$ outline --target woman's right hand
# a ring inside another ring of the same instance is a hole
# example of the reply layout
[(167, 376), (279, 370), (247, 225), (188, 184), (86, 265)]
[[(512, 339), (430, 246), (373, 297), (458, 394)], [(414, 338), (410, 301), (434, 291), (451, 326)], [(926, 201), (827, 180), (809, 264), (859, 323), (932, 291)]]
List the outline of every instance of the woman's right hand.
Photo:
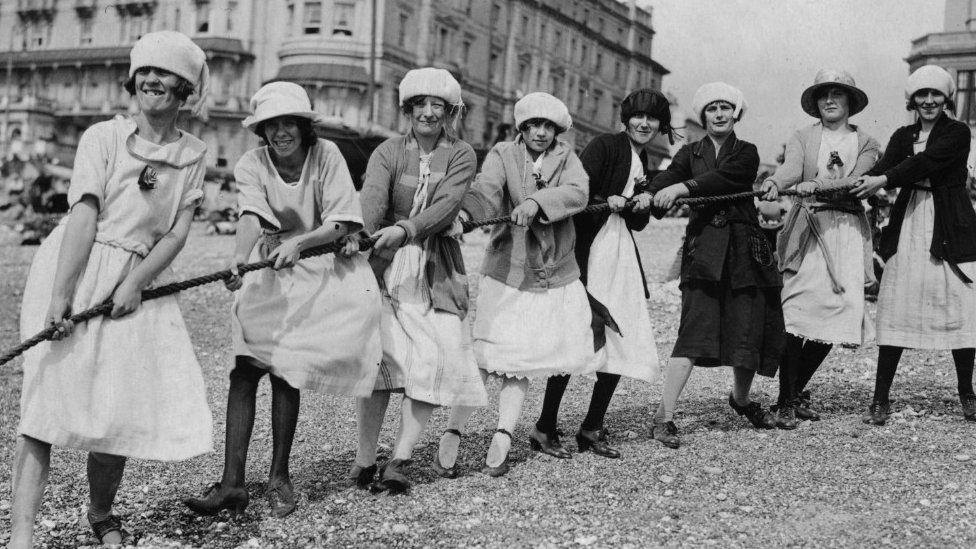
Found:
[(607, 198), (607, 203), (611, 212), (616, 213), (624, 209), (627, 203), (627, 199), (622, 196), (614, 195)]
[(777, 184), (771, 179), (767, 179), (761, 184), (760, 190), (763, 194), (761, 199), (765, 201), (774, 201), (778, 199), (778, 194), (779, 190)]
[(71, 299), (53, 297), (50, 304), (45, 319), (45, 327), (55, 326), (57, 328), (51, 338), (53, 340), (60, 340), (70, 336), (73, 331), (74, 323), (68, 318), (72, 315), (71, 304)]
[(224, 280), (225, 287), (231, 291), (235, 291), (241, 288), (243, 284), (243, 280), (238, 270), (238, 263), (246, 263), (246, 259), (242, 260), (239, 258), (233, 257), (228, 268), (231, 273), (230, 277)]
[(342, 238), (342, 244), (343, 246), (339, 253), (344, 257), (349, 258), (357, 255), (360, 251), (360, 244), (361, 238), (359, 234), (353, 233), (354, 234), (349, 234)]
[(806, 197), (811, 196), (817, 191), (818, 185), (816, 181), (803, 181), (796, 185), (794, 190), (795, 190), (797, 195), (801, 197)]

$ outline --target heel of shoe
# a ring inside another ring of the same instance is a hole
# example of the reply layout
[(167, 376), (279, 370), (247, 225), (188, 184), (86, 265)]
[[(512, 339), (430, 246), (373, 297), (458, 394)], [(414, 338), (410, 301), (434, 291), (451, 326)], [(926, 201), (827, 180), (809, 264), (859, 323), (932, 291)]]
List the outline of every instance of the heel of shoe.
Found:
[(585, 452), (589, 450), (592, 446), (592, 442), (578, 433), (576, 436), (577, 446), (579, 452)]
[(540, 442), (530, 436), (529, 440), (530, 448), (534, 451), (541, 451), (542, 449)]

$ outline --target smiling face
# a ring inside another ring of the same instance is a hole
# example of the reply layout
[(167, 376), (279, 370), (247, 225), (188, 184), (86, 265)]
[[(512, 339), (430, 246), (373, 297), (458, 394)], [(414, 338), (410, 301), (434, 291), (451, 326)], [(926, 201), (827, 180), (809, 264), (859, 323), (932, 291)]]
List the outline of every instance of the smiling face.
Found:
[(840, 87), (834, 86), (820, 92), (817, 97), (817, 104), (822, 120), (827, 123), (831, 123), (844, 120), (849, 117), (850, 107), (850, 102), (848, 94)]
[(176, 96), (175, 91), (181, 80), (180, 77), (168, 71), (154, 67), (141, 67), (134, 72), (135, 94), (140, 111), (147, 114), (160, 114), (178, 110), (183, 102)]
[(549, 149), (555, 138), (557, 129), (555, 124), (546, 119), (535, 118), (524, 122), (520, 128), (521, 135), (526, 145), (532, 152), (541, 153)]
[(278, 158), (289, 158), (297, 154), (301, 154), (302, 134), (297, 117), (291, 116), (280, 116), (268, 120), (263, 123), (263, 131), (266, 142)]
[(946, 97), (942, 92), (932, 89), (922, 89), (915, 93), (912, 97), (916, 112), (923, 121), (931, 122), (935, 121), (944, 109), (946, 102)]
[(626, 126), (626, 132), (632, 143), (638, 146), (645, 145), (657, 136), (660, 128), (660, 121), (651, 117), (645, 113), (638, 113), (628, 119)]
[(447, 115), (447, 104), (443, 99), (432, 96), (424, 96), (412, 100), (411, 121), (412, 128), (415, 135), (423, 137), (437, 137), (443, 129), (443, 123)]
[(733, 105), (725, 101), (714, 101), (706, 106), (703, 112), (706, 130), (709, 135), (716, 138), (726, 136), (732, 132), (734, 128), (735, 120), (733, 115), (734, 111)]

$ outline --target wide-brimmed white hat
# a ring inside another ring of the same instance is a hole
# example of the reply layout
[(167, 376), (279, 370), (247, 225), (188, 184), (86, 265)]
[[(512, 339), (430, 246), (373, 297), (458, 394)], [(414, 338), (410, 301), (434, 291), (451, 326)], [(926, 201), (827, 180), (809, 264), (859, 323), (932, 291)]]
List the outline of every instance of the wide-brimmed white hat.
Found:
[(209, 84), (209, 70), (206, 62), (207, 58), (205, 52), (186, 35), (176, 31), (165, 30), (147, 33), (137, 41), (130, 52), (129, 78), (133, 76), (138, 69), (145, 67), (155, 67), (164, 69), (185, 79), (193, 85), (198, 98), (193, 108), (193, 114), (201, 114), (207, 99)]
[(818, 91), (825, 87), (838, 87), (846, 91), (849, 95), (852, 103), (849, 107), (849, 116), (853, 116), (863, 110), (868, 105), (868, 98), (865, 92), (856, 87), (853, 77), (848, 72), (830, 69), (822, 69), (817, 73), (814, 83), (801, 94), (801, 108), (808, 114), (816, 118), (821, 118), (816, 98)]
[(526, 95), (516, 102), (514, 106), (514, 116), (517, 129), (526, 121), (538, 118), (549, 120), (564, 132), (572, 128), (572, 119), (567, 107), (563, 102), (551, 94), (543, 92), (534, 92)]
[(321, 116), (312, 110), (311, 103), (305, 89), (299, 85), (291, 82), (279, 81), (265, 84), (254, 94), (250, 101), (250, 109), (252, 114), (242, 121), (242, 125), (256, 134), (259, 123), (282, 116), (293, 116), (306, 118), (314, 122), (320, 121)]
[(744, 113), (747, 107), (744, 95), (741, 90), (726, 83), (722, 82), (711, 82), (703, 85), (696, 91), (692, 103), (693, 109), (698, 118), (701, 119), (704, 109), (710, 104), (717, 101), (724, 101), (732, 105), (734, 109), (733, 116), (738, 121)]
[(950, 73), (941, 67), (934, 65), (925, 65), (915, 70), (908, 78), (905, 91), (905, 95), (906, 99), (911, 99), (916, 92), (926, 89), (933, 89), (942, 93), (948, 99), (952, 99), (955, 92), (955, 83)]

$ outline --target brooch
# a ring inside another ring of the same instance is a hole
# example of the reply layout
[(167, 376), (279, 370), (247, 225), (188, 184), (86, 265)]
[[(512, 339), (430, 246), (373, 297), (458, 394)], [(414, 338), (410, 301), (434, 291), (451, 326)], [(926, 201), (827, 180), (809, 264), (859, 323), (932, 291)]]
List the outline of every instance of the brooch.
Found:
[(138, 185), (141, 190), (151, 190), (155, 188), (158, 182), (158, 176), (156, 171), (148, 164), (142, 171), (138, 179)]
[(634, 178), (634, 193), (635, 195), (648, 190), (649, 183), (645, 174)]
[(547, 185), (547, 181), (541, 177), (540, 173), (533, 172), (533, 177), (534, 177), (537, 189), (544, 189)]
[(840, 157), (838, 151), (831, 151), (829, 154), (829, 159), (827, 164), (827, 168), (829, 169), (834, 166), (843, 167), (844, 163)]

